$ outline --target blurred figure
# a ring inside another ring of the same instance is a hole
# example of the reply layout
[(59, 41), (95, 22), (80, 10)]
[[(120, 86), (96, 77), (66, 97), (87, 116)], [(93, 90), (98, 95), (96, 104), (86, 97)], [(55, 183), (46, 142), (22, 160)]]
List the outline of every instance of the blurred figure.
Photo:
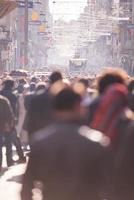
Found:
[(131, 80), (130, 81), (128, 85), (129, 97), (129, 104), (130, 108), (134, 113), (134, 79), (133, 79)]
[(24, 129), (24, 124), (26, 116), (25, 101), (25, 97), (29, 88), (30, 87), (26, 84), (22, 85), (21, 84), (18, 88), (18, 92), (17, 97), (18, 95), (17, 101), (18, 111), (18, 115), (17, 119), (18, 118), (17, 122), (16, 127), (17, 134), (20, 139), (21, 143), (23, 147), (23, 150), (26, 149), (26, 148), (28, 144), (28, 135), (26, 131)]
[(44, 91), (43, 93), (37, 93), (34, 95), (32, 97), (27, 110), (27, 117), (25, 126), (25, 130), (27, 130), (29, 135), (31, 136), (33, 133), (46, 126), (49, 122), (51, 118), (51, 112), (52, 108), (51, 101), (51, 96), (48, 91)]
[(64, 83), (62, 84), (62, 75), (60, 72), (54, 71), (50, 76), (50, 83), (48, 87), (43, 93), (37, 92), (33, 97), (29, 106), (27, 116), (27, 130), (30, 136), (35, 132), (47, 126), (52, 119), (52, 102), (54, 94), (55, 96), (55, 91), (57, 94), (57, 89), (65, 86), (61, 86), (61, 85), (65, 85)]
[(113, 144), (118, 146), (122, 141), (122, 137), (123, 139), (125, 135), (128, 134), (128, 130), (129, 124), (130, 124), (133, 117), (133, 113), (132, 112), (129, 108), (128, 101), (128, 92), (127, 87), (122, 84), (113, 84), (112, 86), (108, 87), (104, 94), (102, 95), (98, 106), (90, 123), (90, 127), (91, 127), (100, 131), (101, 131), (109, 137), (113, 143)]
[(2, 150), (3, 144), (5, 144), (6, 150), (6, 157), (7, 165), (9, 168), (12, 164), (13, 166), (12, 153), (12, 131), (14, 127), (15, 121), (12, 109), (10, 103), (7, 98), (4, 97), (0, 95), (0, 171), (2, 167), (2, 158), (3, 158), (2, 154)]
[(133, 200), (134, 198), (134, 191), (133, 187), (134, 183), (134, 154), (133, 156), (134, 148), (134, 118), (133, 116), (133, 120), (130, 125), (129, 123), (129, 128), (125, 138), (120, 149), (116, 154), (114, 161), (114, 172), (115, 172), (113, 176), (114, 182), (115, 191), (115, 195), (114, 199), (117, 200), (127, 200), (125, 199)]
[(37, 81), (37, 78), (34, 76), (33, 76), (30, 81), (30, 83), (35, 83), (36, 85)]
[[(8, 99), (11, 105), (15, 118), (16, 118), (17, 114), (17, 97), (13, 92), (14, 84), (14, 80), (12, 79), (8, 79), (6, 80), (5, 80), (3, 84), (3, 88), (1, 92), (0, 93), (0, 94)], [(15, 126), (15, 122), (14, 124), (14, 128), (12, 130), (12, 142), (15, 146), (19, 157), (19, 162), (26, 162), (26, 160), (23, 153), (21, 146), (21, 143), (19, 137), (17, 136), (17, 132)]]
[(47, 87), (46, 88), (46, 83), (44, 82), (39, 82), (36, 86), (36, 91), (35, 92), (36, 94), (45, 92), (45, 91)]
[(62, 80), (62, 74), (58, 71), (54, 71), (50, 76), (49, 78), (50, 82), (50, 84), (53, 84), (58, 81)]
[(14, 85), (14, 80), (11, 78), (9, 79), (4, 80), (3, 85), (3, 87), (1, 91), (0, 92), (1, 95), (4, 96), (10, 101), (12, 109), (13, 109), (14, 115), (16, 115), (16, 111), (17, 99), (16, 95), (13, 93)]
[(26, 113), (24, 105), (24, 87), (23, 85), (19, 85), (17, 89), (18, 91), (17, 95), (18, 97), (17, 99), (18, 103), (17, 101), (18, 111), (18, 118), (16, 127), (17, 131), (17, 135), (20, 136), (23, 128), (23, 125), (25, 117), (25, 113)]
[[(64, 89), (56, 95), (53, 102), (54, 110), (54, 117), (56, 119), (45, 128), (34, 134), (30, 158), (26, 172), (24, 176), (21, 197), (22, 200), (30, 200), (35, 197), (40, 193), (43, 200), (57, 200), (61, 199), (68, 200), (88, 200), (90, 199), (95, 200), (99, 200), (103, 196), (106, 182), (104, 173), (107, 167), (106, 159), (107, 151), (107, 146), (109, 143), (109, 139), (99, 132), (92, 130), (85, 126), (81, 127), (79, 124), (79, 120), (81, 116), (81, 97), (71, 89), (67, 88)], [(36, 190), (41, 191), (37, 194)]]
[(36, 83), (32, 82), (31, 82), (29, 87), (29, 91), (32, 93), (34, 93), (36, 89)]
[(24, 85), (28, 82), (23, 78), (20, 78), (22, 79), (19, 79), (18, 88), (20, 85)]
[(28, 90), (25, 95), (24, 103), (26, 111), (28, 111), (29, 107), (30, 104), (32, 99), (35, 94), (36, 84), (33, 82), (31, 82), (28, 88)]
[(63, 120), (76, 121), (78, 124), (78, 122), (81, 118), (81, 109), (80, 102), (81, 104), (81, 99), (80, 95), (76, 93), (70, 88), (66, 88), (62, 90), (54, 97), (54, 119), (56, 120), (65, 121)]
[(128, 76), (125, 71), (119, 70), (113, 70), (111, 69), (105, 72), (99, 77), (98, 82), (98, 86), (97, 84), (98, 90), (98, 96), (93, 100), (89, 106), (88, 118), (88, 122), (89, 124), (92, 119), (93, 119), (94, 115), (95, 112), (99, 105), (101, 101), (101, 97), (105, 92), (108, 87), (115, 83), (117, 83), (121, 84), (126, 85), (128, 77)]

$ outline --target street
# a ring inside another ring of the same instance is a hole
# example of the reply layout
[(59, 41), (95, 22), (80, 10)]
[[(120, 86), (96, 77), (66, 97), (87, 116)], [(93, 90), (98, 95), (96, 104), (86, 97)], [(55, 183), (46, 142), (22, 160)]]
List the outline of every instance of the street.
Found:
[(11, 167), (7, 170), (6, 166), (5, 157), (4, 155), (4, 157), (3, 168), (0, 174), (0, 200), (20, 200), (20, 193), (22, 182), (22, 176), (24, 173), (26, 166), (26, 164), (22, 164), (16, 165), (12, 167)]
[(21, 187), (22, 175), (24, 172), (25, 170), (25, 166), (27, 165), (22, 164), (21, 165), (17, 165), (4, 172), (3, 172), (2, 176), (0, 173), (0, 199), (3, 200), (20, 200), (20, 193)]

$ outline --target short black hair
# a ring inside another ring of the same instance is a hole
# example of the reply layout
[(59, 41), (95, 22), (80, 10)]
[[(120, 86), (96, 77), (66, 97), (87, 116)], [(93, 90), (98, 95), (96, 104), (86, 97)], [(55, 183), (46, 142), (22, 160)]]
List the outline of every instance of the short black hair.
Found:
[(69, 111), (73, 110), (74, 106), (78, 103), (80, 104), (81, 100), (81, 96), (75, 92), (70, 88), (65, 88), (67, 89), (64, 89), (55, 96), (54, 101), (54, 109), (58, 111)]
[(23, 93), (24, 89), (24, 88), (23, 84), (19, 84), (17, 88), (18, 93), (21, 94)]
[(24, 78), (20, 78), (22, 79), (19, 79), (19, 84), (26, 84), (26, 80)]
[(62, 76), (61, 72), (57, 71), (55, 71), (50, 75), (49, 79), (51, 84), (55, 83), (57, 81), (62, 80)]
[(81, 83), (87, 88), (89, 87), (89, 83), (88, 79), (82, 78), (78, 81)]
[(35, 82), (31, 82), (30, 85), (30, 92), (31, 92), (35, 91), (36, 87), (36, 86)]
[(3, 82), (4, 88), (8, 89), (12, 89), (14, 86), (14, 80), (10, 79), (8, 79)]
[(35, 83), (36, 83), (37, 79), (35, 76), (33, 77), (32, 77), (30, 82)]

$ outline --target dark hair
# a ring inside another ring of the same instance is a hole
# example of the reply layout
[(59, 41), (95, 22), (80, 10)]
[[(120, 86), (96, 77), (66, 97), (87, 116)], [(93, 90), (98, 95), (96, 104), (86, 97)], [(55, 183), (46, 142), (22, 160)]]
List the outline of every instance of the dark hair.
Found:
[(12, 89), (14, 86), (14, 80), (10, 79), (8, 80), (6, 80), (3, 82), (4, 88), (8, 89)]
[(30, 82), (31, 82), (34, 83), (32, 82), (36, 83), (37, 79), (36, 77), (32, 77)]
[(43, 90), (45, 91), (46, 89), (46, 84), (43, 82), (41, 82), (37, 84), (36, 91)]
[(49, 78), (51, 84), (55, 83), (57, 81), (62, 80), (62, 74), (58, 71), (56, 71), (52, 73)]
[(23, 84), (19, 84), (17, 88), (18, 93), (21, 94), (23, 93), (24, 89), (24, 88)]
[(19, 84), (24, 84), (22, 85), (26, 84), (26, 80), (24, 78), (20, 78), (22, 79), (19, 79)]
[(60, 91), (56, 97), (55, 95), (54, 102), (54, 109), (60, 111), (68, 111), (73, 110), (73, 109), (76, 104), (81, 102), (81, 98), (79, 94), (75, 93), (72, 89), (68, 88), (65, 88), (67, 89), (63, 89), (61, 92)]
[(87, 89), (89, 87), (89, 83), (88, 79), (82, 78), (78, 81), (83, 84), (84, 84), (84, 85)]
[(124, 71), (120, 70), (110, 70), (105, 72), (104, 72), (100, 78), (99, 77), (98, 84), (98, 89), (99, 93), (103, 93), (107, 87), (115, 83), (126, 84), (126, 79), (127, 75)]
[(30, 92), (31, 92), (35, 91), (36, 87), (36, 84), (33, 82), (31, 82), (30, 85)]

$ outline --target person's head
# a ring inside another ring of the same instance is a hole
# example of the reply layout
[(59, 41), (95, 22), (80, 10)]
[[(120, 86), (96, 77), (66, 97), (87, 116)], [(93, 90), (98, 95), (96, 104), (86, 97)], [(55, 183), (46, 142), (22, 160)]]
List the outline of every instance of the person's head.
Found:
[(12, 90), (14, 86), (14, 80), (10, 78), (11, 79), (8, 79), (4, 80), (3, 85), (4, 89)]
[(31, 91), (29, 92), (34, 92), (36, 88), (36, 86), (35, 82), (31, 82), (30, 85), (29, 90)]
[(81, 99), (80, 95), (75, 92), (70, 88), (66, 88), (64, 89), (57, 94), (54, 98), (54, 110), (56, 114), (56, 117), (60, 118), (61, 120), (64, 119), (76, 119), (80, 118), (81, 108)]
[(32, 83), (36, 83), (37, 82), (37, 78), (35, 76), (33, 77), (32, 77), (30, 82)]
[(46, 90), (46, 86), (45, 82), (39, 82), (36, 87), (36, 93), (38, 93), (42, 92)]
[(98, 84), (98, 90), (100, 94), (104, 93), (108, 86), (112, 85), (113, 84), (117, 83), (125, 85), (127, 81), (128, 76), (126, 72), (119, 69), (117, 70), (109, 69), (111, 70), (109, 70), (105, 72), (99, 77)]
[(89, 87), (89, 83), (88, 79), (82, 78), (78, 81), (83, 84), (84, 84), (84, 85), (87, 89)]
[(19, 84), (17, 88), (17, 90), (18, 94), (22, 94), (24, 90), (24, 88), (23, 84)]
[(22, 79), (19, 79), (19, 84), (23, 85), (26, 84), (26, 80), (24, 78), (20, 78)]
[(85, 97), (86, 92), (87, 94), (87, 89), (85, 85), (86, 84), (84, 84), (81, 82), (78, 81), (76, 82), (72, 85), (73, 90), (83, 98), (84, 97)]
[(62, 80), (62, 74), (58, 71), (54, 71), (50, 76), (49, 78), (50, 82), (50, 84), (54, 84), (56, 82), (60, 80)]

